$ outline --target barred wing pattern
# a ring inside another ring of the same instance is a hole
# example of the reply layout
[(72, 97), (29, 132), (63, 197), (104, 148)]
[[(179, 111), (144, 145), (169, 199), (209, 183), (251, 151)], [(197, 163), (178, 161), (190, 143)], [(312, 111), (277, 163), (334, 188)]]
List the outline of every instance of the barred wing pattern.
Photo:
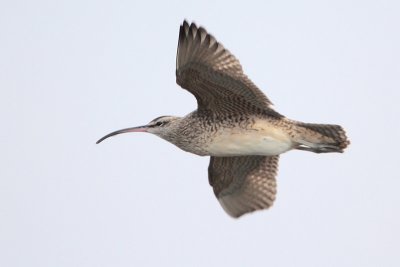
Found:
[(193, 22), (190, 26), (185, 20), (180, 28), (179, 38), (176, 63), (176, 78), (179, 85), (190, 92), (196, 97), (198, 104), (198, 109), (200, 112), (206, 110), (216, 113), (220, 112), (231, 113), (229, 112), (244, 113), (266, 111), (270, 111), (274, 114), (271, 101), (257, 88), (243, 72), (240, 62), (211, 35), (207, 33), (205, 29), (201, 27), (197, 27)]
[(208, 171), (210, 184), (213, 188), (215, 194), (224, 210), (231, 216), (236, 218), (246, 213), (258, 210), (269, 208), (274, 202), (276, 194), (276, 182), (275, 177), (277, 173), (279, 156), (243, 156), (239, 157), (211, 157)]

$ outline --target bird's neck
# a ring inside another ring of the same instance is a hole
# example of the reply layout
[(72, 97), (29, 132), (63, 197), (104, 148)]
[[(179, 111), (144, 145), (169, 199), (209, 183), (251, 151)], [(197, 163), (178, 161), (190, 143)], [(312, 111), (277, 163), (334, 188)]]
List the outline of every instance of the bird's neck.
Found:
[(200, 155), (203, 155), (203, 152), (198, 145), (199, 133), (196, 129), (197, 128), (194, 121), (182, 118), (178, 118), (174, 121), (170, 123), (173, 123), (169, 126), (168, 130), (163, 133), (160, 137), (185, 151)]

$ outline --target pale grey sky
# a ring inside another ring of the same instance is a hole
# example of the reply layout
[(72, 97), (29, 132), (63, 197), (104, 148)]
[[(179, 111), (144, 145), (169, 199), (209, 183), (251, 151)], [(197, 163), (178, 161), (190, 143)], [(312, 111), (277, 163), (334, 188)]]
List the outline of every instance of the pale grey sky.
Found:
[[(0, 266), (9, 267), (23, 266), (58, 267), (69, 266), (400, 266), (400, 211), (399, 136), (400, 60), (399, 1), (243, 1), (239, 4), (228, 1), (41, 1), (0, 1), (0, 119), (1, 123), (0, 158)], [(94, 145), (97, 139), (110, 131), (143, 124), (160, 115), (184, 115), (196, 108), (195, 98), (175, 84), (175, 57), (179, 26), (184, 18), (202, 25), (239, 58), (247, 74), (273, 101), (278, 111), (293, 119), (309, 122), (336, 123), (344, 126), (352, 143), (346, 153), (317, 155), (296, 150), (281, 156), (277, 200), (271, 210), (254, 213), (235, 220), (226, 215), (215, 198), (207, 178), (208, 159), (189, 154), (150, 134), (127, 134), (110, 139), (100, 145)]]

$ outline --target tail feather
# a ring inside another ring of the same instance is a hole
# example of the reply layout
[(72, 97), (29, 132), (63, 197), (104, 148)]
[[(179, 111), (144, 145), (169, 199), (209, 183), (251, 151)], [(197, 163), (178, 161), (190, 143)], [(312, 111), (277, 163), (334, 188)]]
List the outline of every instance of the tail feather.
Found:
[(341, 152), (351, 143), (347, 138), (345, 131), (340, 125), (321, 124), (301, 123), (297, 123), (298, 138), (297, 139), (298, 145), (296, 149), (309, 151), (317, 153)]

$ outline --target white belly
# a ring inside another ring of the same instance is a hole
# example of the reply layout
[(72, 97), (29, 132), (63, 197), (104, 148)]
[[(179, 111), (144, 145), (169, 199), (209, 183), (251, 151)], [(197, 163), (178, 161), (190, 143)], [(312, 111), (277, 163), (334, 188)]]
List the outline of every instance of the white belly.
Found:
[(281, 129), (263, 122), (254, 125), (252, 130), (232, 129), (225, 129), (220, 132), (209, 145), (207, 150), (211, 156), (230, 156), (253, 155), (263, 155), (267, 156), (278, 155), (292, 149), (292, 142), (290, 137), (286, 132)]

